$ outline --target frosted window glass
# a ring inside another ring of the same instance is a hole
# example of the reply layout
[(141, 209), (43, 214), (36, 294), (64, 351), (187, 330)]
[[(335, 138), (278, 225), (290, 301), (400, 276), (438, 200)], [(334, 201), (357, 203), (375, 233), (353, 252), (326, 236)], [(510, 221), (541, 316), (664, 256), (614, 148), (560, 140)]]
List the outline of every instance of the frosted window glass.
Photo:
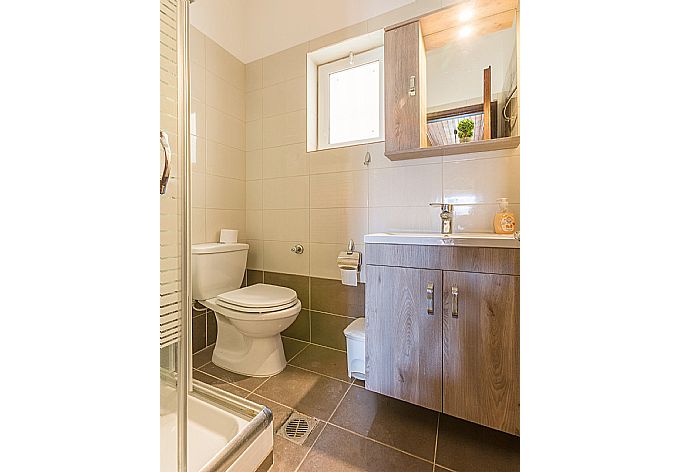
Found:
[(379, 122), (379, 109), (380, 105), (379, 92), (379, 60), (371, 63), (366, 64), (330, 74), (329, 101), (329, 143), (333, 144), (375, 138), (380, 135)]

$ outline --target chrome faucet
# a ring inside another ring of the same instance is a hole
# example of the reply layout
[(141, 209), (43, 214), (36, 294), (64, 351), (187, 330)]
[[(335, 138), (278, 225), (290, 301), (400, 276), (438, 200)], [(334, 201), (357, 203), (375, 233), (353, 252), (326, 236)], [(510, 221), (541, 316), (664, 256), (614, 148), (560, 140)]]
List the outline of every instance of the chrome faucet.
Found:
[(454, 204), (442, 203), (430, 203), (430, 206), (436, 206), (440, 207), (441, 211), (440, 215), (441, 221), (441, 230), (442, 234), (452, 234), (453, 205)]

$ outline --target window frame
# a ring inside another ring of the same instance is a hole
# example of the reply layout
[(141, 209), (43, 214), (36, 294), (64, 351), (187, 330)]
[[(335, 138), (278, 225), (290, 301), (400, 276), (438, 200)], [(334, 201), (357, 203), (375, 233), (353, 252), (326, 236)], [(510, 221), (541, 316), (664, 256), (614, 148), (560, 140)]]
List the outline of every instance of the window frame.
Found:
[[(327, 63), (317, 65), (317, 150), (337, 148), (382, 141), (384, 140), (384, 50), (382, 45), (369, 50), (353, 54), (351, 64), (349, 55), (343, 58)], [(340, 72), (377, 61), (379, 62), (379, 136), (358, 140), (348, 141), (330, 144), (330, 74)]]

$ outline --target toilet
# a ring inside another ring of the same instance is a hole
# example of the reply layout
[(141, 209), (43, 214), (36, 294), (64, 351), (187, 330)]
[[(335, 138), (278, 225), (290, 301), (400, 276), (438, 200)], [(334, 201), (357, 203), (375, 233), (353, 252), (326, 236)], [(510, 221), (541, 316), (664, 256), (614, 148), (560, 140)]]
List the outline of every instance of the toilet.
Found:
[(243, 375), (261, 377), (270, 376), (281, 372), (287, 365), (280, 333), (292, 324), (301, 311), (301, 303), (295, 291), (289, 288), (265, 284), (257, 284), (240, 289), (245, 271), (249, 245), (241, 243), (205, 243), (192, 245), (192, 294), (194, 299), (215, 313), (217, 321), (217, 338), (212, 357), (212, 363), (224, 369)]

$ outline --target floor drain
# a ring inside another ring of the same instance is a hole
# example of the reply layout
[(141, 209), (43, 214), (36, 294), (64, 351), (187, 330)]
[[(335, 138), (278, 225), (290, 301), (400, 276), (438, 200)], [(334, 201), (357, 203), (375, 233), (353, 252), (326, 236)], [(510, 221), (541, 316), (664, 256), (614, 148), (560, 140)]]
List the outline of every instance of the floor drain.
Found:
[(317, 423), (317, 419), (295, 412), (294, 411), (280, 428), (277, 434), (297, 444), (303, 444)]

